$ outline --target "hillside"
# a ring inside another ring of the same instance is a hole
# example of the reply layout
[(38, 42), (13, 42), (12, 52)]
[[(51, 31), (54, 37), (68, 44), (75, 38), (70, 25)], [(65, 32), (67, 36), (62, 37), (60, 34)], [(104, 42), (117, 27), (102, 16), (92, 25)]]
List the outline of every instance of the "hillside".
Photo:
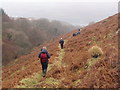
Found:
[[(118, 29), (118, 21), (120, 18), (118, 18), (118, 14), (115, 15), (110, 17), (92, 25), (87, 26), (82, 29), (81, 34), (74, 37), (73, 38), (72, 34), (77, 31), (75, 30), (67, 34), (60, 36), (55, 39), (45, 43), (33, 49), (31, 53), (20, 57), (21, 58), (18, 58), (8, 66), (3, 67), (2, 80), (2, 87), (5, 88), (57, 88), (120, 88), (120, 79), (119, 72), (120, 66), (119, 68), (118, 53), (118, 33), (116, 33)], [(42, 46), (47, 46), (48, 50), (52, 56), (50, 60), (49, 61), (49, 65), (47, 74), (46, 78), (42, 78), (41, 73), (41, 66), (40, 64), (37, 56)], [(65, 40), (65, 45), (64, 49), (61, 50), (59, 46), (59, 40), (62, 36)], [(93, 57), (92, 53), (93, 54), (94, 54), (97, 53), (98, 55), (97, 57)], [(98, 48), (95, 49), (91, 48), (94, 46)]]
[[(76, 26), (74, 26), (70, 24), (64, 23), (60, 21), (54, 20), (50, 21), (47, 19), (43, 18), (37, 19), (33, 19), (20, 17), (14, 18), (15, 17), (10, 17), (5, 13), (3, 9), (0, 9), (0, 13), (2, 14), (2, 42), (4, 43), (3, 46), (3, 65), (7, 65), (8, 63), (21, 56), (21, 55), (28, 54), (31, 50), (31, 49), (44, 43), (60, 35), (70, 32)], [(15, 51), (13, 51), (11, 50), (15, 48)], [(11, 55), (8, 54), (11, 53)], [(9, 57), (6, 57), (7, 56)]]

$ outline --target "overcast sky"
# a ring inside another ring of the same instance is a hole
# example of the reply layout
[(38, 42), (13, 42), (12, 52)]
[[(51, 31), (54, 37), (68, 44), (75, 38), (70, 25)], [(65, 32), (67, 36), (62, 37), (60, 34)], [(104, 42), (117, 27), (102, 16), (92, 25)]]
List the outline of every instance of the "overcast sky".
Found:
[(16, 16), (21, 17), (25, 17), (42, 18), (47, 18), (51, 20), (55, 19), (56, 20), (64, 21), (74, 25), (85, 25), (92, 21), (94, 21), (96, 22), (106, 18), (117, 13), (118, 13), (118, 1), (120, 0), (0, 0), (1, 4), (0, 4), (1, 6), (9, 16), (16, 17)]

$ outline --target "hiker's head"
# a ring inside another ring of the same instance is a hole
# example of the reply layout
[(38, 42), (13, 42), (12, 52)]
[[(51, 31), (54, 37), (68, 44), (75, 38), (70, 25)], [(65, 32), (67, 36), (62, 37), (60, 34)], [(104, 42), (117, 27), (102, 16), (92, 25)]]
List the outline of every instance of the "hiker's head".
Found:
[(62, 41), (62, 38), (61, 39)]
[(45, 47), (41, 48), (44, 49), (48, 49)]

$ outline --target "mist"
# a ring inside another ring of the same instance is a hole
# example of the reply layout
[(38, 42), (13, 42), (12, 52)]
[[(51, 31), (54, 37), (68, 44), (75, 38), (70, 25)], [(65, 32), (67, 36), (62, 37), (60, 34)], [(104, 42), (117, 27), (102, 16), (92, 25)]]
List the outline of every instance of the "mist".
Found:
[(118, 13), (118, 3), (116, 2), (3, 2), (2, 5), (2, 7), (9, 16), (14, 17), (24, 17), (31, 18), (29, 17), (36, 18), (46, 18), (50, 20), (57, 20), (67, 22), (74, 25), (85, 25), (92, 21), (96, 22), (106, 18), (115, 14)]

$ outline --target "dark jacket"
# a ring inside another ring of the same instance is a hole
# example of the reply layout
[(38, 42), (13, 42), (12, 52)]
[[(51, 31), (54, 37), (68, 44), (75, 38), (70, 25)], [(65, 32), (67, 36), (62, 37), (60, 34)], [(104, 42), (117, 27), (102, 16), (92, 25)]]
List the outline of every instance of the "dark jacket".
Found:
[(77, 35), (81, 33), (79, 32), (76, 33)]
[(49, 60), (50, 56), (47, 50), (46, 49), (42, 49), (42, 50), (38, 55), (39, 59), (41, 54), (42, 53), (46, 53)]
[(60, 40), (59, 42), (60, 44), (64, 44), (64, 40)]
[(76, 36), (76, 33), (73, 33), (73, 36)]
[(72, 36), (76, 36), (80, 34), (80, 32), (77, 32), (72, 34), (74, 35)]

